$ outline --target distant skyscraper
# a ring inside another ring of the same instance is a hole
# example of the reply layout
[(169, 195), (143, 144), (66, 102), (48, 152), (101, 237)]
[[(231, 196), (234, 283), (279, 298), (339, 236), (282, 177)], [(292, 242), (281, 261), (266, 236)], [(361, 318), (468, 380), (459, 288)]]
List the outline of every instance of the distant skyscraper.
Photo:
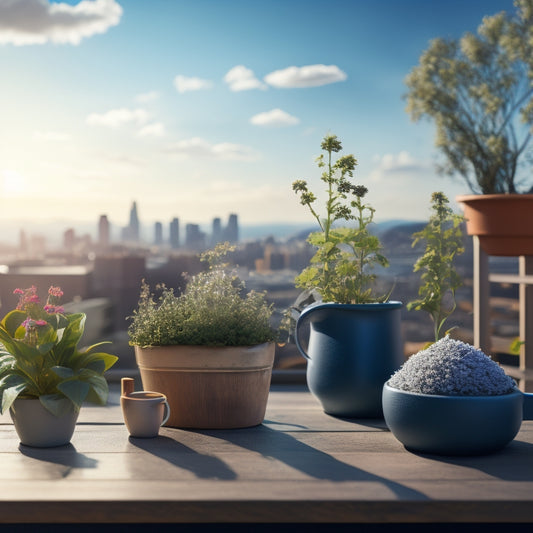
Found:
[(234, 243), (238, 242), (239, 238), (238, 221), (238, 216), (235, 214), (230, 214), (227, 227), (226, 226), (225, 236), (226, 240), (230, 242), (230, 243)]
[(19, 236), (19, 249), (21, 253), (25, 254), (27, 253), (29, 248), (28, 243), (28, 241), (25, 230), (21, 230)]
[(215, 245), (223, 240), (223, 234), (222, 230), (221, 219), (217, 217), (213, 219), (212, 228), (211, 242), (211, 246), (215, 246)]
[(170, 224), (169, 238), (171, 249), (175, 249), (179, 248), (180, 244), (179, 231), (179, 218), (173, 218)]
[(155, 236), (154, 234), (155, 241), (154, 241), (156, 245), (161, 245), (163, 242), (163, 227), (161, 222), (155, 222), (155, 228), (154, 226)]
[(63, 245), (66, 250), (70, 251), (74, 248), (76, 240), (75, 231), (73, 228), (69, 228), (64, 232), (63, 237)]
[(205, 239), (206, 235), (200, 229), (199, 225), (195, 224), (186, 224), (186, 235), (185, 244), (187, 248), (194, 250), (201, 250), (205, 249)]
[(140, 233), (140, 227), (137, 209), (137, 205), (135, 201), (134, 201), (131, 208), (130, 213), (130, 219), (128, 229), (128, 240), (135, 241), (135, 242), (139, 241)]
[(101, 248), (108, 248), (110, 241), (110, 225), (108, 220), (107, 215), (101, 215), (99, 220), (98, 227), (98, 243)]

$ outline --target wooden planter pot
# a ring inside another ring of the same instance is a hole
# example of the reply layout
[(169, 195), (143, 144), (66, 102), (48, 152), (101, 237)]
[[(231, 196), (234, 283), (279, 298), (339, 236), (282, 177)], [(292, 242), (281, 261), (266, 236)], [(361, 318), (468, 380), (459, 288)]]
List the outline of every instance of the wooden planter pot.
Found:
[(273, 342), (260, 345), (245, 347), (165, 346), (142, 347), (135, 346), (135, 353), (144, 390), (156, 391), (165, 394), (170, 406), (170, 417), (165, 425), (172, 427), (206, 429), (237, 428), (254, 426), (263, 423), (271, 380), (275, 349)]
[(510, 256), (533, 255), (533, 194), (491, 194), (489, 195), (465, 195), (459, 196), (455, 199), (464, 206), (464, 215), (466, 219), (466, 227), (469, 235), (478, 235), (481, 247), (487, 254), (495, 256)]

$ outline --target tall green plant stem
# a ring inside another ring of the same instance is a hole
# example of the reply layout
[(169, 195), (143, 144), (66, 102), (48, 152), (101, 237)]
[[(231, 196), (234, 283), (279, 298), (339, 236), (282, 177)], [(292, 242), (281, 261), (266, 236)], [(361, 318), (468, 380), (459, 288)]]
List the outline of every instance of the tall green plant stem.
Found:
[[(300, 195), (301, 204), (307, 206), (318, 223), (320, 231), (310, 234), (308, 240), (317, 250), (308, 267), (296, 278), (296, 285), (307, 290), (316, 290), (324, 301), (332, 301), (340, 303), (367, 303), (373, 301), (382, 301), (385, 297), (372, 295), (372, 285), (376, 276), (370, 272), (376, 264), (388, 266), (387, 260), (381, 253), (381, 245), (378, 238), (370, 234), (368, 227), (373, 218), (373, 209), (361, 201), (368, 191), (365, 186), (351, 184), (347, 179), (352, 177), (357, 162), (353, 155), (344, 155), (333, 161), (333, 153), (343, 150), (341, 143), (335, 135), (327, 135), (320, 146), (327, 153), (327, 160), (322, 153), (317, 159), (318, 167), (324, 169), (320, 178), (326, 185), (325, 216), (321, 217), (313, 205), (316, 201), (316, 196), (308, 189), (307, 180), (298, 180), (293, 183), (293, 190)], [(345, 226), (335, 227), (335, 221), (354, 221), (356, 227)]]

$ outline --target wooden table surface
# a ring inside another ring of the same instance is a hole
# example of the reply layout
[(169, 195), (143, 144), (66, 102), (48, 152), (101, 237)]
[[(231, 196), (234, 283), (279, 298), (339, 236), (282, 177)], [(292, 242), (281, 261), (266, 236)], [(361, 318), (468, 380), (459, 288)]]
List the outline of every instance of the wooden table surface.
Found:
[(265, 422), (258, 427), (235, 430), (188, 430), (162, 428), (159, 437), (152, 439), (131, 439), (123, 422), (116, 383), (107, 407), (83, 407), (71, 445), (56, 448), (42, 449), (21, 446), (8, 415), (0, 418), (0, 523), (115, 523), (196, 522), (229, 523), (319, 522), (384, 523), (472, 522), (485, 523), (533, 522), (533, 422), (524, 422), (515, 440), (501, 452), (481, 457), (456, 458), (414, 454), (406, 450), (387, 429), (382, 420), (348, 420), (327, 416), (304, 386), (274, 385), (271, 392)]

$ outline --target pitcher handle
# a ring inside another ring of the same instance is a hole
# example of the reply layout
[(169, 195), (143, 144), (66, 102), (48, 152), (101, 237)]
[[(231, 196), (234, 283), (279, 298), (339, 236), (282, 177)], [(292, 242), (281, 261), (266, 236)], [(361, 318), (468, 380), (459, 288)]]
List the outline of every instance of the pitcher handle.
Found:
[(295, 343), (299, 351), (304, 358), (310, 361), (310, 357), (309, 356), (301, 344), (299, 339), (300, 335), (300, 328), (304, 322), (308, 318), (306, 314), (301, 313), (298, 318), (296, 323), (294, 339), (295, 339)]
[(523, 393), (523, 420), (533, 420), (533, 394), (529, 393)]
[(310, 315), (316, 311), (329, 307), (321, 302), (312, 304), (307, 307), (303, 309), (298, 318), (296, 323), (294, 339), (297, 347), (303, 357), (310, 361), (311, 359), (309, 355), (305, 350), (301, 344), (299, 338), (300, 336), (299, 331), (303, 324), (308, 320)]

